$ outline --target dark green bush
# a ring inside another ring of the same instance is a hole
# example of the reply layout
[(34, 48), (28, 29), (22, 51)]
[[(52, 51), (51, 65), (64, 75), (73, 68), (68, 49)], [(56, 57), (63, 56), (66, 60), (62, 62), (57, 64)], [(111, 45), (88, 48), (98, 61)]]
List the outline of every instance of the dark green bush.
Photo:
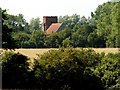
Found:
[(2, 55), (2, 86), (5, 90), (5, 88), (7, 89), (14, 88), (12, 89), (17, 88), (28, 88), (30, 78), (29, 77), (30, 72), (29, 69), (29, 65), (28, 61), (27, 63), (28, 59), (27, 57), (22, 55), (18, 53), (14, 53), (13, 51), (5, 51)]
[(35, 78), (37, 82), (36, 83), (37, 88), (46, 89), (63, 89), (82, 90), (103, 90), (100, 78), (94, 75), (92, 70), (93, 70), (100, 61), (103, 55), (95, 53), (93, 50), (88, 49), (83, 49), (79, 50), (79, 49), (68, 48), (62, 49), (64, 48), (57, 50), (52, 50), (46, 53), (41, 56), (39, 56), (35, 63), (33, 70), (34, 72)]

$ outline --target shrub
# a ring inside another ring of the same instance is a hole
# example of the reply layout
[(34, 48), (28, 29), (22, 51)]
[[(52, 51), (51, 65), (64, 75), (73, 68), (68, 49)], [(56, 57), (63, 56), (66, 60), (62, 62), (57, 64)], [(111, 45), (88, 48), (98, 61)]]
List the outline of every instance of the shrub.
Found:
[(110, 53), (106, 55), (103, 53), (99, 54), (94, 51), (90, 49), (77, 49), (69, 47), (70, 48), (61, 48), (58, 50), (51, 50), (47, 52), (42, 55), (38, 55), (38, 57), (35, 61), (32, 68), (30, 70), (30, 65), (28, 62), (28, 58), (25, 56), (18, 53), (14, 53), (13, 51), (5, 51), (2, 55), (2, 64), (3, 76), (2, 74), (3, 80), (3, 88), (12, 89), (18, 88), (19, 89), (26, 89), (51, 90), (78, 90), (119, 90), (120, 88), (120, 53), (118, 53), (114, 54)]
[(27, 88), (29, 81), (29, 65), (28, 61), (27, 63), (28, 59), (27, 57), (22, 55), (18, 53), (14, 53), (13, 51), (5, 51), (2, 55), (2, 80), (3, 84), (2, 82), (3, 88), (9, 89), (11, 88), (15, 89), (13, 88)]
[(89, 90), (87, 89), (94, 90), (102, 90), (102, 86), (101, 83), (100, 78), (96, 77), (93, 73), (92, 69), (96, 67), (96, 66), (100, 61), (102, 57), (101, 58), (101, 54), (98, 54), (93, 51), (94, 50), (86, 49), (81, 49), (81, 50), (70, 48), (62, 48), (58, 50), (52, 50), (40, 56), (39, 56), (34, 65), (33, 71), (37, 82), (36, 83), (37, 88), (46, 89), (70, 89), (79, 90), (77, 89), (84, 90)]
[(100, 77), (103, 85), (106, 90), (120, 90), (120, 53), (115, 53), (117, 54), (108, 53), (110, 54), (106, 55), (107, 56), (103, 58), (100, 63), (99, 63), (94, 71), (95, 74)]

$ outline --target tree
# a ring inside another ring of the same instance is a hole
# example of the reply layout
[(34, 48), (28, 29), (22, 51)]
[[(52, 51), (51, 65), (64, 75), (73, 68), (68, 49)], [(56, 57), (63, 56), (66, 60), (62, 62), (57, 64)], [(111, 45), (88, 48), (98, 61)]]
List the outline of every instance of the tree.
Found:
[(20, 33), (15, 34), (17, 33), (13, 33), (12, 35), (17, 44), (17, 48), (23, 48), (28, 46), (24, 44), (26, 43), (24, 42), (29, 42), (31, 35), (24, 32), (18, 32)]
[(80, 38), (80, 34), (77, 32), (73, 32), (71, 38), (72, 43), (73, 41), (72, 45), (73, 43), (73, 47), (79, 47), (80, 45), (81, 39)]
[(46, 46), (44, 47), (54, 48), (58, 48), (60, 46), (59, 41), (60, 43), (59, 39), (60, 41), (59, 36), (59, 34), (58, 33), (54, 33), (48, 36), (46, 36), (44, 45)]
[(119, 2), (120, 0), (109, 0), (112, 2)]
[(67, 28), (71, 28), (72, 30), (75, 25), (80, 23), (80, 15), (74, 14), (71, 16), (66, 15), (62, 17), (61, 15), (59, 18), (59, 22), (62, 22), (65, 26)]
[(31, 41), (34, 43), (35, 47), (35, 48), (44, 47), (44, 43), (45, 35), (41, 30), (34, 30), (32, 33), (30, 40)]
[[(81, 47), (87, 47), (88, 45), (88, 41), (87, 40), (88, 36), (92, 31), (93, 33), (94, 28), (92, 27), (88, 24), (82, 24), (84, 25), (78, 24), (80, 25), (76, 25), (73, 29), (74, 32), (72, 32), (72, 37), (71, 37), (73, 42), (75, 43), (73, 44), (78, 44), (74, 46)], [(76, 37), (75, 35), (76, 33)], [(76, 41), (76, 39), (77, 39), (77, 40)]]
[(116, 47), (120, 46), (118, 45), (119, 39), (118, 41), (119, 33), (119, 29), (120, 21), (119, 23), (120, 19), (119, 20), (120, 11), (119, 13), (120, 9), (119, 10), (120, 6), (119, 8), (120, 5), (119, 4), (120, 2), (106, 2), (108, 3), (104, 3), (103, 5), (98, 6), (97, 10), (95, 12), (94, 16), (96, 21), (96, 25), (97, 29), (96, 28), (97, 34), (99, 37), (103, 37), (102, 41), (103, 40), (106, 42), (102, 43), (106, 45), (104, 46), (111, 47)]
[(98, 45), (96, 45), (98, 41), (98, 37), (96, 33), (97, 32), (92, 32), (94, 33), (90, 33), (87, 40), (88, 40), (89, 46), (92, 47), (96, 47)]
[(85, 16), (84, 16), (82, 17), (81, 18), (80, 23), (83, 24), (87, 23), (87, 20)]
[[(97, 34), (100, 36), (104, 36), (105, 41), (107, 39), (105, 38), (109, 35), (107, 34), (110, 34), (111, 28), (111, 17), (110, 19), (111, 10), (112, 6), (110, 2), (106, 3), (102, 5), (101, 6), (99, 12), (99, 16), (96, 22), (97, 22)], [(99, 7), (98, 6), (98, 8), (99, 8)]]
[(24, 18), (25, 17), (21, 14), (17, 15), (8, 15), (8, 20), (4, 22), (8, 25), (8, 26), (14, 29), (13, 31), (16, 32), (20, 32), (18, 31), (22, 32), (21, 31), (28, 33), (29, 33), (29, 28), (28, 24)]
[(38, 17), (36, 18), (32, 18), (29, 25), (30, 25), (30, 30), (41, 30), (41, 26), (42, 27), (40, 22), (40, 18)]
[(16, 45), (16, 44), (14, 40), (11, 35), (11, 34), (13, 30), (13, 28), (9, 27), (10, 26), (6, 23), (4, 22), (8, 21), (8, 15), (6, 10), (4, 10), (0, 9), (1, 10), (3, 11), (1, 11), (0, 12), (2, 12), (2, 47), (6, 49), (14, 49)]
[(111, 20), (112, 26), (112, 30), (110, 36), (114, 38), (114, 41), (111, 40), (112, 43), (114, 43), (114, 47), (119, 47), (120, 45), (119, 40), (120, 36), (119, 38), (120, 33), (119, 35), (120, 31), (120, 2), (119, 2), (115, 4), (111, 11), (111, 15), (112, 21)]
[(67, 39), (63, 40), (62, 45), (64, 47), (68, 47), (72, 46), (72, 40), (71, 42), (70, 38), (65, 38)]

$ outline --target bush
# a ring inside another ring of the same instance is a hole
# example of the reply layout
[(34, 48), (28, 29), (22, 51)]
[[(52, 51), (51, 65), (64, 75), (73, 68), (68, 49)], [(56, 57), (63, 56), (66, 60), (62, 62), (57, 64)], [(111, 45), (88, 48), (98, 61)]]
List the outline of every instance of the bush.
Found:
[(99, 63), (94, 71), (95, 74), (100, 77), (103, 85), (106, 90), (120, 90), (120, 53), (115, 53), (117, 54), (108, 53), (110, 54), (106, 55), (107, 56), (103, 58), (100, 63)]
[(78, 50), (80, 49), (66, 48), (64, 49), (62, 48), (58, 50), (52, 50), (46, 53), (41, 56), (39, 56), (34, 65), (33, 71), (37, 82), (36, 83), (37, 88), (44, 89), (65, 89), (82, 90), (89, 90), (87, 89), (94, 90), (101, 90), (103, 89), (101, 83), (100, 78), (96, 77), (93, 73), (92, 68), (93, 70), (100, 61), (103, 55), (95, 53), (93, 50), (87, 49), (89, 50), (84, 49)]
[(13, 88), (11, 89), (18, 88), (28, 88), (29, 84), (29, 78), (30, 80), (29, 75), (30, 72), (29, 69), (30, 71), (29, 66), (28, 59), (27, 57), (22, 55), (18, 53), (14, 53), (13, 51), (5, 51), (2, 55), (2, 83), (3, 81), (2, 85), (4, 86), (2, 86), (5, 90), (5, 88), (7, 89), (9, 89)]
[(46, 53), (42, 55), (38, 55), (38, 57), (35, 61), (33, 65), (30, 70), (30, 65), (28, 62), (28, 58), (25, 56), (18, 53), (14, 53), (13, 51), (5, 51), (2, 55), (2, 64), (3, 76), (2, 74), (3, 80), (3, 88), (12, 89), (18, 88), (19, 89), (26, 89), (51, 90), (78, 90), (120, 90), (120, 53), (113, 54), (109, 53), (110, 54), (106, 55), (103, 53), (99, 54), (94, 51), (90, 49), (78, 49), (72, 48), (68, 47), (70, 48), (61, 48), (58, 50), (51, 50)]

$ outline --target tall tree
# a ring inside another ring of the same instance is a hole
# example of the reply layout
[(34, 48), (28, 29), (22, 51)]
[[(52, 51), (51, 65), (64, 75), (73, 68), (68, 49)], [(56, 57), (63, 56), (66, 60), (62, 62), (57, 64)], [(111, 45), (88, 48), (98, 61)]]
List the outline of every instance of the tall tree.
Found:
[(95, 10), (95, 14), (94, 16), (96, 21), (96, 25), (97, 29), (95, 30), (97, 30), (97, 34), (99, 37), (103, 37), (103, 39), (100, 39), (104, 41), (103, 44), (105, 44), (105, 46), (110, 47), (117, 47), (118, 45), (118, 40), (119, 42), (118, 38), (118, 34), (120, 22), (119, 23), (120, 19), (119, 20), (120, 16), (119, 18), (120, 14), (120, 11), (119, 13), (120, 9), (119, 4), (120, 2), (108, 2), (103, 4), (99, 6), (98, 7), (96, 11)]
[(5, 10), (0, 9), (1, 11), (0, 12), (2, 12), (2, 47), (7, 49), (11, 49), (15, 48), (15, 42), (11, 35), (11, 34), (13, 30), (13, 28), (9, 27), (10, 26), (6, 23), (5, 22), (9, 19), (8, 16), (7, 11)]
[(114, 41), (110, 41), (113, 43), (114, 43), (114, 47), (119, 47), (120, 45), (119, 41), (120, 37), (119, 34), (120, 36), (120, 2), (119, 2), (115, 4), (111, 11), (111, 13), (112, 23), (111, 21), (112, 25), (111, 37), (113, 37)]
[[(98, 11), (97, 12), (98, 13), (98, 16), (97, 17), (99, 18), (97, 19), (96, 23), (97, 22), (97, 33), (99, 36), (104, 36), (105, 39), (107, 35), (110, 33), (111, 30), (110, 26), (111, 27), (111, 18), (110, 18), (110, 14), (111, 14), (111, 8), (112, 8), (112, 6), (110, 2), (107, 3), (105, 3), (102, 5), (98, 7)], [(100, 10), (99, 10), (100, 9)], [(96, 14), (97, 15), (97, 14)]]

